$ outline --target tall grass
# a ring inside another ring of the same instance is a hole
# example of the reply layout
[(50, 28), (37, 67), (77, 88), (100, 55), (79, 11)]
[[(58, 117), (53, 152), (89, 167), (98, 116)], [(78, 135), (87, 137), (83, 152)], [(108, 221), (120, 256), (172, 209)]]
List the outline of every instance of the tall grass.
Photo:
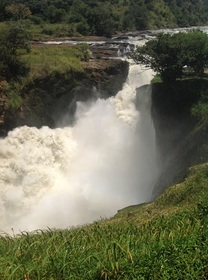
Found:
[(192, 171), (187, 180), (181, 184), (169, 189), (153, 203), (121, 211), (112, 219), (97, 221), (90, 225), (64, 230), (55, 230), (49, 229), (45, 231), (40, 230), (32, 233), (22, 231), (18, 236), (12, 237), (5, 235), (0, 238), (0, 279), (4, 280), (33, 279), (45, 280), (72, 279), (76, 280), (99, 279), (156, 279), (207, 279), (208, 273), (208, 166), (206, 165)]
[(28, 78), (32, 80), (39, 78), (43, 78), (50, 75), (57, 75), (55, 74), (64, 75), (73, 75), (73, 73), (82, 73), (83, 71), (82, 65), (80, 60), (81, 60), (82, 55), (81, 51), (77, 48), (72, 46), (42, 46), (36, 47), (32, 47), (31, 52), (27, 54), (22, 55), (22, 58), (26, 65), (30, 67), (29, 77)]
[(46, 23), (43, 22), (39, 24), (31, 24), (30, 28), (30, 32), (32, 39), (36, 41), (41, 40), (48, 39), (56, 37), (67, 37), (76, 36), (80, 35), (76, 32), (76, 29), (73, 24), (61, 23), (52, 23), (54, 24)]
[(14, 81), (14, 82), (9, 83), (5, 83), (3, 87), (3, 89), (7, 97), (5, 105), (5, 108), (11, 110), (9, 111), (14, 111), (20, 109), (23, 103), (23, 100), (21, 96), (21, 84), (18, 84), (20, 83)]

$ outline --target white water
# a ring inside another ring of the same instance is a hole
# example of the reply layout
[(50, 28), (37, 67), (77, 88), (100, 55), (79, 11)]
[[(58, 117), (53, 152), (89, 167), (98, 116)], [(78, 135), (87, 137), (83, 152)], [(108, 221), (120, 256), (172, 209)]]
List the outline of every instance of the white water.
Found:
[(117, 95), (106, 100), (99, 99), (91, 104), (78, 103), (75, 126), (53, 129), (46, 127), (40, 129), (23, 126), (11, 131), (7, 138), (0, 140), (0, 230), (8, 232), (13, 228), (16, 233), (20, 230), (32, 230), (49, 228), (62, 228), (91, 222), (102, 217), (109, 217), (115, 214), (117, 210), (132, 204), (144, 202), (150, 199), (154, 181), (157, 175), (154, 130), (149, 113), (146, 106), (138, 112), (135, 107), (136, 92), (135, 88), (149, 82), (152, 77), (152, 70), (143, 71), (137, 64), (130, 67), (128, 82), (124, 84), (123, 89)]

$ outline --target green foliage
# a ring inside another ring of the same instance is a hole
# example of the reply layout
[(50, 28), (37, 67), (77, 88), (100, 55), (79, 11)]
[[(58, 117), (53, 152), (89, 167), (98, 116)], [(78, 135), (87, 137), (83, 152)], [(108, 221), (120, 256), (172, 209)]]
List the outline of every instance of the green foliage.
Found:
[(106, 5), (101, 4), (89, 9), (87, 17), (87, 22), (93, 35), (97, 35), (99, 36), (104, 35), (108, 37), (110, 37), (115, 31), (116, 22), (115, 22), (113, 13), (112, 12), (110, 5), (104, 4)]
[(8, 83), (4, 89), (7, 96), (6, 104), (6, 109), (12, 110), (16, 110), (20, 108), (22, 106), (23, 100), (20, 94), (20, 85), (17, 83), (10, 83), (9, 85)]
[(195, 106), (192, 106), (192, 114), (198, 118), (206, 125), (208, 124), (208, 93), (207, 89), (204, 89), (201, 93), (201, 95), (198, 102), (193, 105)]
[(0, 36), (0, 76), (9, 80), (18, 76), (26, 73), (27, 69), (23, 63), (22, 63), (18, 54), (19, 49), (20, 50), (26, 50), (28, 53), (30, 49), (29, 46), (29, 38), (30, 38), (23, 24), (19, 22), (14, 23), (16, 24), (10, 24), (7, 28), (2, 30), (2, 32)]
[(65, 17), (66, 13), (64, 9), (57, 9), (54, 5), (50, 5), (47, 10), (47, 14), (46, 16), (49, 20), (52, 23), (56, 23), (61, 22), (64, 17)]
[(81, 43), (77, 45), (77, 47), (80, 51), (82, 55), (81, 60), (84, 61), (89, 61), (90, 57), (91, 57), (91, 53), (89, 47), (90, 46), (86, 43)]
[(10, 50), (15, 54), (16, 54), (17, 50), (20, 49), (26, 50), (28, 52), (30, 51), (30, 47), (29, 43), (31, 38), (29, 32), (28, 32), (26, 24), (20, 21), (17, 22), (9, 24), (8, 31), (5, 39), (5, 43)]
[(81, 21), (75, 25), (76, 27), (76, 31), (80, 34), (84, 35), (88, 35), (90, 32), (90, 28), (87, 22), (85, 21), (87, 20), (83, 20)]
[(26, 78), (31, 81), (36, 79), (45, 77), (50, 75), (54, 75), (58, 74), (63, 75), (73, 75), (73, 73), (82, 73), (83, 69), (81, 63), (81, 59), (83, 58), (83, 54), (81, 50), (77, 47), (61, 46), (56, 47), (52, 46), (43, 46), (39, 48), (32, 48), (30, 53), (22, 55), (22, 61), (31, 69)]
[(157, 74), (158, 75), (155, 75), (151, 81), (152, 85), (154, 83), (162, 83), (161, 76)]
[(8, 99), (6, 103), (6, 109), (15, 110), (19, 109), (22, 105), (22, 97), (17, 93), (13, 91), (10, 91), (8, 94)]
[(52, 24), (54, 25), (49, 24), (45, 24), (40, 26), (42, 27), (40, 32), (45, 38), (48, 37), (62, 37), (67, 36), (74, 35), (74, 33), (71, 33), (71, 31), (69, 27), (68, 26), (64, 26), (59, 24)]
[(3, 45), (1, 45), (0, 48), (0, 77), (4, 78), (8, 80), (15, 78), (20, 75), (24, 75), (26, 73), (27, 69), (23, 63), (20, 60), (16, 54), (12, 53), (10, 49)]
[(30, 33), (33, 39), (36, 40), (43, 40), (47, 38), (56, 37), (57, 37), (78, 36), (75, 25), (64, 24), (56, 23), (52, 24), (46, 23), (41, 23), (40, 25), (38, 24), (31, 26), (30, 31)]
[(131, 57), (138, 63), (142, 63), (151, 68), (157, 73), (159, 73), (164, 81), (168, 80), (169, 81), (174, 80), (179, 77), (181, 77), (183, 65), (183, 61), (181, 61), (180, 56), (180, 49), (181, 41), (184, 35), (180, 33), (172, 35), (162, 33), (158, 35), (157, 39), (149, 41), (143, 46), (138, 48), (132, 53)]
[(155, 0), (153, 1), (147, 1), (149, 2), (147, 5), (147, 6), (150, 11), (148, 17), (148, 27), (152, 29), (156, 28), (167, 27), (172, 27), (177, 26), (175, 16), (171, 10), (171, 9), (168, 4), (167, 4), (162, 0)]
[(208, 8), (207, 1), (195, 1), (185, 0), (181, 1), (169, 0), (165, 0), (166, 3), (170, 8), (176, 20), (177, 25), (184, 27), (185, 26), (196, 26), (203, 25), (203, 22), (206, 22), (207, 20), (207, 9)]
[(141, 1), (132, 1), (128, 8), (125, 12), (125, 14), (123, 22), (123, 29), (130, 30), (143, 30), (147, 28), (148, 26), (148, 10), (143, 0)]
[(190, 32), (185, 36), (183, 42), (182, 40), (182, 45), (184, 60), (187, 66), (193, 69), (196, 75), (203, 75), (204, 71), (204, 68), (207, 67), (208, 63), (208, 35), (200, 31), (192, 31), (194, 32)]
[(97, 35), (99, 36), (103, 35), (109, 37), (113, 34), (115, 30), (116, 22), (115, 16), (111, 6), (107, 3), (93, 2), (88, 4), (81, 0), (73, 2), (71, 7), (68, 19), (69, 24), (76, 23), (77, 31), (81, 34)]
[(33, 23), (38, 24), (42, 22), (49, 23), (68, 23), (77, 27), (76, 31), (82, 35), (96, 35), (111, 36), (115, 31), (140, 30), (165, 27), (188, 26), (207, 25), (208, 15), (208, 5), (206, 0), (196, 1), (186, 0), (182, 1), (168, 0), (119, 0), (91, 0), (89, 1), (81, 0), (19, 0), (14, 2), (13, 0), (0, 0), (0, 21), (15, 19), (30, 18)]
[(208, 123), (208, 103), (206, 103), (199, 101), (201, 102), (199, 102), (195, 105), (193, 106), (192, 110), (192, 114), (200, 119), (207, 122), (205, 123)]
[(19, 20), (20, 20), (24, 19), (30, 16), (31, 15), (31, 11), (30, 10), (26, 5), (19, 3), (14, 3), (10, 4), (5, 7), (5, 11), (9, 14), (11, 14), (14, 19)]
[(158, 35), (156, 39), (148, 41), (144, 46), (138, 47), (131, 55), (135, 62), (144, 64), (147, 66), (152, 68), (155, 72), (160, 74), (163, 81), (174, 81), (178, 78), (181, 78), (183, 73), (183, 69), (185, 66), (194, 71), (195, 75), (202, 76), (204, 72), (204, 68), (208, 65), (208, 35), (198, 30), (189, 32), (185, 33), (180, 32), (172, 35), (162, 33)]
[(186, 181), (169, 189), (153, 203), (135, 207), (128, 213), (120, 211), (116, 217), (108, 220), (102, 220), (93, 224), (66, 230), (50, 230), (31, 232), (22, 232), (16, 236), (2, 235), (0, 239), (0, 276), (2, 280), (31, 279), (60, 279), (64, 280), (73, 279), (83, 280), (90, 279), (115, 279), (119, 280), (140, 279), (206, 279), (207, 275), (208, 241), (208, 194), (207, 190), (208, 182), (208, 166), (204, 165), (193, 169)]

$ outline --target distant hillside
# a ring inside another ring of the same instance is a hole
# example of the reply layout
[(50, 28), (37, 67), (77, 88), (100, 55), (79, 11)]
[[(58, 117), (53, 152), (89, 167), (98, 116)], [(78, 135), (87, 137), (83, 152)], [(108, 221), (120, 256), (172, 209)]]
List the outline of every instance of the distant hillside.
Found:
[[(204, 0), (199, 1), (187, 0), (101, 0), (15, 0), (0, 0), (0, 21), (5, 21), (15, 19), (27, 18), (33, 23), (39, 25), (46, 23), (66, 23), (65, 32), (69, 35), (73, 35), (77, 34), (84, 35), (101, 35), (110, 36), (114, 33), (120, 31), (152, 29), (164, 27), (178, 27), (204, 25), (208, 24), (208, 1)], [(48, 33), (52, 32), (48, 29)]]

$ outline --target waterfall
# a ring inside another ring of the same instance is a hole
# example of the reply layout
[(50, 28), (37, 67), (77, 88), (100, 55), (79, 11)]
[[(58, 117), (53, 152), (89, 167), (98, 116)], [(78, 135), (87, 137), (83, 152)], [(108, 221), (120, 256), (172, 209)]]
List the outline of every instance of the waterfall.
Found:
[[(137, 204), (150, 200), (157, 169), (154, 129), (151, 120), (149, 102), (151, 98), (148, 92), (140, 92), (137, 88), (149, 83), (152, 77), (152, 70), (142, 69), (139, 65), (130, 65), (128, 78), (121, 91), (115, 96), (105, 100), (99, 99), (90, 103), (78, 102), (74, 126), (54, 129), (46, 127), (40, 129), (25, 126), (17, 128), (10, 132), (6, 138), (0, 140), (0, 231), (11, 232), (11, 227), (16, 233), (20, 230), (32, 230), (49, 228), (64, 228), (87, 223), (114, 215), (117, 210), (132, 204)], [(139, 111), (135, 106), (139, 101)], [(146, 100), (143, 105), (141, 100)]]

